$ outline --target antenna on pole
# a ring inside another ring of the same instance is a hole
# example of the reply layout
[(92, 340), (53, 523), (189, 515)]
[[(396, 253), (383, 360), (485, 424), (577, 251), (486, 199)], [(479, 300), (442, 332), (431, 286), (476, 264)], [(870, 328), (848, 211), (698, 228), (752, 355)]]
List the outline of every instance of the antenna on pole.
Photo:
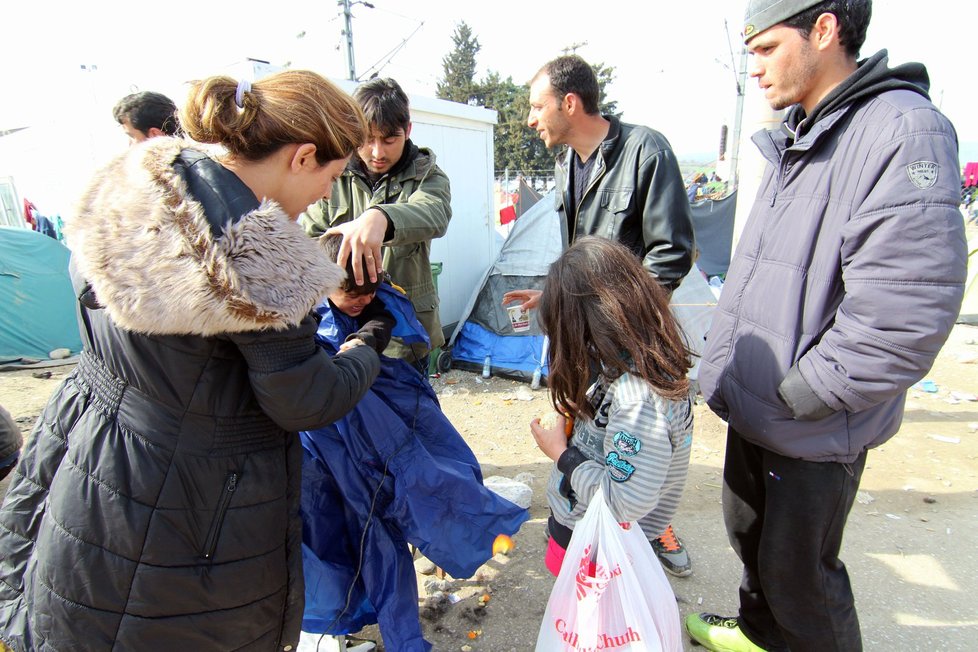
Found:
[(374, 8), (374, 5), (364, 0), (338, 0), (338, 5), (342, 6), (345, 21), (345, 25), (343, 33), (345, 37), (347, 49), (348, 77), (351, 81), (357, 81), (357, 77), (355, 71), (355, 63), (352, 28), (352, 5), (360, 4), (368, 8)]
[(576, 54), (576, 50), (589, 44), (586, 40), (581, 42), (577, 42), (565, 47), (561, 50), (564, 55), (572, 54)]

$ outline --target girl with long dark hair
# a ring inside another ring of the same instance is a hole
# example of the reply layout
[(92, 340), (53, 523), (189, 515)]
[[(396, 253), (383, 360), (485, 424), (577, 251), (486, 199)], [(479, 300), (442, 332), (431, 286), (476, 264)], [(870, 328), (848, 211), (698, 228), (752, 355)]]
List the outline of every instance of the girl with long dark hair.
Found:
[[(545, 427), (538, 418), (529, 425), (541, 450), (556, 463), (548, 485), (550, 543), (546, 558), (548, 569), (557, 574), (576, 522), (582, 518), (599, 485), (618, 521), (637, 521), (648, 539), (656, 538), (668, 527), (684, 488), (689, 459), (692, 430), (692, 405), (686, 373), (690, 366), (690, 354), (668, 306), (668, 295), (642, 267), (635, 255), (621, 244), (599, 237), (580, 238), (551, 267), (539, 306), (539, 321), (550, 340), (550, 398), (559, 416), (552, 427)], [(565, 432), (570, 418), (574, 421), (569, 439)]]

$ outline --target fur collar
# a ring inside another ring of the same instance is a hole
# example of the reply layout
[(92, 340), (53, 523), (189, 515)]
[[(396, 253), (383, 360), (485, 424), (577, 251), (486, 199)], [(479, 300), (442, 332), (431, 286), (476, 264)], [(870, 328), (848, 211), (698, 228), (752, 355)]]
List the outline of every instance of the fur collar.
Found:
[(297, 323), (344, 279), (345, 272), (326, 257), (317, 243), (274, 202), (268, 200), (214, 237), (201, 205), (188, 192), (185, 182), (171, 165), (182, 149), (198, 147), (188, 141), (159, 137), (133, 147), (98, 172), (80, 199), (76, 216), (65, 228), (79, 270), (92, 286), (99, 301), (117, 325), (125, 329), (146, 334), (194, 334), (204, 336), (269, 329), (281, 329)]

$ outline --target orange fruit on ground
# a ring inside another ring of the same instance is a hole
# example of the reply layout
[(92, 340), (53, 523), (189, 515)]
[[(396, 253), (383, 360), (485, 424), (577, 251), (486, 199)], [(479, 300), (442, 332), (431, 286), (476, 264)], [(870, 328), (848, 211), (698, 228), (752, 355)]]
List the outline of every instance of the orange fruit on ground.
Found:
[(509, 554), (514, 549), (515, 545), (511, 537), (504, 534), (500, 534), (495, 539), (492, 546), (492, 551), (493, 555), (498, 553)]

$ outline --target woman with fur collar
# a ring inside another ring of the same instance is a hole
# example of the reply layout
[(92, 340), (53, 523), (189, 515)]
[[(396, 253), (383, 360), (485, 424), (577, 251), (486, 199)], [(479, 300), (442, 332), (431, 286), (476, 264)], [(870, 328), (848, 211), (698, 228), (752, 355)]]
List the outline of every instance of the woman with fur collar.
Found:
[(224, 154), (215, 159), (190, 142), (164, 137), (138, 144), (98, 173), (83, 196), (69, 231), (84, 348), (79, 364), (50, 399), (24, 451), (0, 513), (0, 640), (15, 650), (291, 650), (298, 642), (303, 603), (298, 506), (301, 454), (295, 431), (319, 429), (354, 407), (378, 373), (378, 353), (362, 344), (332, 358), (314, 342), (317, 320), (309, 311), (337, 286), (344, 274), (294, 222), (308, 205), (325, 196), (366, 133), (361, 111), (347, 95), (313, 72), (286, 71), (251, 84), (220, 76), (195, 83), (179, 119), (191, 140), (223, 146)]

